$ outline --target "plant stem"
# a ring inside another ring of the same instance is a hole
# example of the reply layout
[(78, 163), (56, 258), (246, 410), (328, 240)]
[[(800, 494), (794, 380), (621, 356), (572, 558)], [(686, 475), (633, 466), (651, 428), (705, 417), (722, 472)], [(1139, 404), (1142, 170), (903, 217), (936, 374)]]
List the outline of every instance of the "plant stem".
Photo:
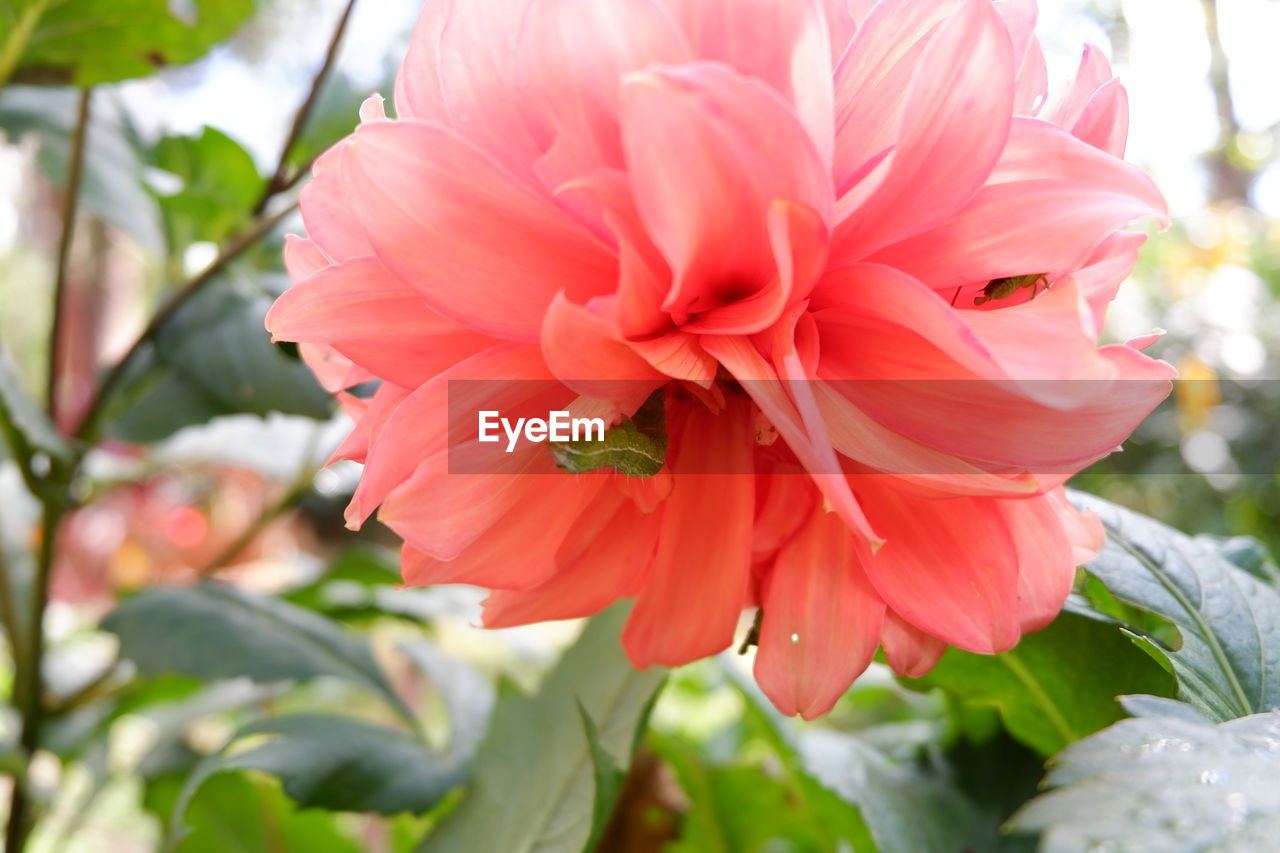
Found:
[[(20, 744), (28, 761), (38, 748), (44, 713), (41, 671), (44, 653), (44, 635), (43, 616), (47, 605), (56, 536), (65, 509), (56, 501), (47, 501), (43, 509), (36, 575), (33, 584), (30, 621), (27, 627), (29, 633), (20, 656), (15, 656), (15, 674), (14, 699), (22, 721)], [(29, 785), (25, 779), (15, 779), (11, 797), (5, 851), (20, 853), (24, 848), (31, 825)]]
[(73, 437), (90, 445), (98, 439), (97, 430), (107, 404), (132, 364), (176, 312), (211, 283), (236, 259), (271, 231), (298, 207), (296, 202), (273, 214), (259, 218), (245, 231), (228, 243), (214, 261), (188, 281), (159, 309), (122, 357), (108, 371), (95, 393)]
[(76, 215), (83, 170), (84, 155), (89, 124), (92, 89), (86, 88), (81, 91), (62, 208), (62, 228), (58, 248), (52, 326), (49, 338), (47, 389), (47, 406), (52, 422), (58, 423), (58, 384), (65, 323), (65, 302), (68, 285), (70, 256), (75, 233)]
[(240, 535), (217, 555), (200, 569), (199, 574), (205, 576), (227, 565), (244, 550), (275, 520), (302, 501), (312, 491), (316, 469), (308, 458), (304, 463), (304, 468), (295, 478), (282, 497), (264, 511), (242, 531)]
[(289, 156), (300, 138), (319, 98), (320, 93), (338, 54), (356, 0), (348, 0), (332, 34), (323, 62), (314, 77), (308, 94), (296, 113), (291, 127), (282, 148), (277, 166), (253, 209), (254, 216), (260, 214), (274, 195), (294, 185), (306, 169), (299, 169), (290, 177)]

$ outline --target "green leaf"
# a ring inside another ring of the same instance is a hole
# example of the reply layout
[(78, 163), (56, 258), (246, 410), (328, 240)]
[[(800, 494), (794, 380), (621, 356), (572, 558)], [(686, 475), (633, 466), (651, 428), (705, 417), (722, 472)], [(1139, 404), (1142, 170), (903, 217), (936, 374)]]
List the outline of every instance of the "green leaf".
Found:
[(335, 676), (367, 688), (408, 719), (413, 718), (377, 666), (367, 641), (321, 616), (270, 597), (257, 595), (228, 585), (208, 582), (192, 587), (151, 587), (124, 601), (103, 620), (102, 628), (118, 636), (121, 656), (130, 660), (146, 675), (177, 674), (209, 679), (250, 678), (258, 683)]
[(982, 833), (982, 817), (946, 776), (891, 761), (877, 750), (854, 737), (827, 730), (814, 729), (800, 745), (807, 765), (816, 778), (860, 810), (878, 850), (920, 853), (952, 853), (970, 846), (970, 841)]
[(172, 840), (183, 836), (185, 813), (199, 790), (214, 776), (230, 770), (257, 770), (280, 778), (285, 791), (300, 807), (391, 815), (403, 812), (424, 813), (464, 780), (465, 766), (442, 759), (409, 733), (347, 717), (327, 714), (307, 713), (259, 721), (239, 730), (232, 747), (241, 739), (258, 735), (272, 736), (263, 744), (246, 750), (209, 756), (190, 774), (172, 810), (169, 835)]
[(271, 344), (263, 328), (263, 320), (277, 292), (266, 288), (269, 277), (261, 274), (255, 279), (221, 280), (185, 304), (162, 330), (130, 376), (107, 415), (109, 435), (128, 441), (147, 442), (162, 440), (183, 427), (203, 423), (216, 416), (241, 413), (264, 415), (274, 412), (324, 419), (332, 409), (331, 397), (317, 384), (309, 369)]
[(667, 444), (664, 392), (660, 390), (650, 396), (634, 416), (605, 431), (603, 440), (582, 439), (577, 441), (552, 443), (549, 448), (556, 463), (563, 470), (577, 474), (605, 468), (610, 468), (628, 476), (647, 477), (656, 475), (665, 463)]
[[(194, 61), (219, 42), (231, 36), (255, 11), (255, 0), (192, 0), (178, 5), (167, 0), (26, 0), (26, 6), (44, 6), (24, 47), (14, 75), (14, 82), (86, 86), (149, 75), (162, 68)], [(189, 8), (190, 15), (175, 15), (174, 8)]]
[(1280, 569), (1273, 560), (1265, 544), (1256, 538), (1249, 536), (1219, 537), (1200, 536), (1196, 539), (1205, 541), (1217, 550), (1222, 557), (1261, 580), (1274, 586), (1280, 583)]
[(16, 366), (5, 352), (0, 351), (0, 432), (15, 455), (28, 460), (36, 453), (45, 454), (50, 464), (68, 461), (72, 455), (71, 445), (61, 435), (40, 406), (23, 389)]
[(595, 849), (608, 824), (615, 807), (625, 779), (625, 774), (601, 744), (598, 730), (586, 709), (578, 701), (577, 706), (588, 745), (594, 777), (594, 789), (591, 824), (591, 831), (582, 850), (591, 851)]
[(217, 129), (205, 127), (197, 137), (164, 137), (152, 149), (152, 159), (155, 166), (179, 178), (183, 185), (181, 191), (160, 197), (170, 254), (178, 255), (189, 245), (200, 241), (222, 243), (247, 224), (249, 214), (261, 190), (263, 180), (250, 154), (234, 140)]
[[(1181, 648), (1164, 648), (1178, 679), (1179, 696), (1205, 711), (1214, 720), (1226, 720), (1280, 707), (1280, 680), (1273, 675), (1280, 670), (1280, 592), (1225, 559), (1217, 548), (1203, 540), (1196, 540), (1151, 519), (1090, 496), (1076, 495), (1076, 500), (1099, 515), (1108, 531), (1108, 543), (1098, 558), (1086, 566), (1086, 570), (1103, 581), (1116, 598), (1169, 619), (1181, 633)], [(1157, 646), (1153, 637), (1148, 649)]]
[[(80, 198), (82, 205), (99, 218), (129, 234), (148, 250), (159, 252), (163, 248), (158, 203), (143, 186), (143, 166), (133, 131), (119, 109), (105, 96), (97, 94), (94, 99), (84, 156)], [(77, 113), (77, 93), (70, 90), (53, 90), (33, 87), (12, 86), (0, 89), (0, 128), (13, 140), (33, 136), (38, 142), (37, 165), (50, 182), (57, 187), (65, 187)]]
[(1128, 640), (1117, 626), (1064, 612), (1047, 629), (1026, 637), (1013, 650), (995, 655), (980, 655), (950, 648), (935, 668), (923, 678), (905, 681), (918, 689), (937, 687), (970, 704), (997, 708), (1007, 729), (1014, 737), (1046, 756), (1125, 717), (1115, 697), (1126, 692), (1173, 694), (1174, 684), (1165, 671)]
[(1050, 790), (1023, 807), (1009, 822), (1018, 831), (1043, 833), (1039, 849), (1048, 853), (1069, 853), (1101, 850), (1132, 851), (1230, 850), (1234, 853), (1272, 853), (1280, 832), (1280, 713), (1258, 714), (1216, 725), (1187, 710), (1123, 721), (1074, 745), (1055, 758), (1045, 783)]
[[(217, 776), (202, 787), (187, 808), (188, 833), (175, 845), (168, 848), (173, 853), (280, 853), (284, 851), (322, 851), (326, 853), (359, 853), (364, 848), (344, 831), (338, 816), (314, 810), (302, 811), (285, 797), (274, 780), (229, 773)], [(181, 776), (165, 776), (147, 783), (144, 801), (149, 811), (162, 815), (170, 814), (182, 792), (183, 781)]]
[(649, 737), (652, 747), (675, 772), (676, 779), (690, 804), (681, 820), (678, 840), (664, 849), (670, 853), (733, 853), (737, 851), (796, 850), (870, 850), (871, 843), (857, 810), (807, 777), (797, 778), (788, 773), (774, 773), (761, 766), (717, 766), (706, 761), (690, 745), (671, 737), (654, 733)]
[(634, 670), (622, 653), (618, 637), (629, 608), (620, 604), (595, 617), (534, 695), (528, 697), (508, 688), (500, 698), (488, 735), (477, 753), (473, 782), (461, 804), (426, 840), (421, 851), (502, 851), (506, 853), (580, 853), (591, 834), (596, 783), (589, 741), (574, 704), (580, 703), (599, 729), (599, 745), (621, 769), (629, 765), (637, 729), (643, 725), (649, 701), (665, 678), (663, 669)]

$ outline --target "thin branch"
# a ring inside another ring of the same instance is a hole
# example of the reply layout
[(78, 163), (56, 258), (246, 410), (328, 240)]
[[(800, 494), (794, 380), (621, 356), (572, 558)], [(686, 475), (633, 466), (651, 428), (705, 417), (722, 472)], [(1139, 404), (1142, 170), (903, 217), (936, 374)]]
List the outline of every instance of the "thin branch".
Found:
[[(41, 676), (44, 654), (44, 632), (43, 617), (47, 606), (57, 532), (64, 510), (57, 501), (44, 503), (36, 573), (33, 586), (30, 623), (27, 627), (29, 635), (23, 649), (23, 657), (15, 660), (14, 698), (22, 723), (20, 743), (25, 756), (32, 756), (39, 746), (45, 711), (42, 694), (43, 681)], [(23, 850), (33, 822), (30, 813), (29, 785), (22, 780), (15, 780), (11, 794), (5, 849), (17, 853)]]
[(120, 360), (109, 370), (95, 393), (83, 418), (74, 435), (76, 439), (92, 444), (96, 440), (98, 424), (109, 401), (135, 360), (166, 324), (180, 309), (218, 277), (231, 263), (265, 236), (297, 208), (297, 201), (278, 212), (258, 219), (245, 231), (228, 243), (214, 261), (184, 284), (152, 318)]
[(89, 124), (92, 88), (85, 88), (81, 92), (73, 138), (62, 209), (62, 226), (58, 248), (52, 325), (49, 339), (47, 389), (47, 406), (52, 422), (58, 423), (58, 384), (65, 323), (65, 302), (68, 285), (70, 256), (74, 237), (85, 150)]
[(0, 618), (4, 621), (3, 628), (10, 647), (10, 652), (12, 660), (20, 660), (24, 658), (24, 639), (19, 618), (18, 602), (15, 601), (14, 593), (17, 588), (18, 579), (8, 558), (3, 531), (0, 529)]
[(264, 210), (272, 197), (296, 183), (304, 170), (299, 170), (290, 177), (289, 156), (300, 139), (331, 69), (335, 62), (349, 21), (357, 0), (348, 0), (332, 34), (323, 62), (314, 77), (308, 94), (296, 113), (291, 127), (282, 148), (277, 166), (253, 209), (253, 214), (257, 215)]
[(199, 570), (198, 575), (205, 576), (228, 565), (258, 537), (271, 523), (296, 506), (312, 491), (318, 468), (313, 461), (323, 429), (323, 424), (313, 429), (302, 454), (302, 464), (290, 483), (286, 491), (276, 503), (266, 509), (244, 529), (238, 537)]

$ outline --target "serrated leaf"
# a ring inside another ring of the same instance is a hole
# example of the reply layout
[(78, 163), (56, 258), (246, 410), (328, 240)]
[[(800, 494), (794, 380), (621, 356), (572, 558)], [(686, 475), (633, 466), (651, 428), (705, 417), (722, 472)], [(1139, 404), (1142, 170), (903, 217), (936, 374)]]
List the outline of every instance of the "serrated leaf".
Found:
[(336, 676), (369, 689), (410, 720), (412, 716), (376, 664), (367, 641), (321, 616), (270, 597), (255, 594), (224, 584), (208, 582), (190, 587), (152, 587), (124, 601), (103, 620), (102, 628), (118, 636), (121, 656), (132, 661), (144, 675), (179, 674), (210, 680), (244, 677), (260, 682), (308, 679), (323, 676)]
[(470, 850), (510, 853), (580, 853), (591, 834), (595, 781), (589, 743), (574, 704), (580, 702), (599, 729), (600, 745), (620, 768), (629, 766), (636, 730), (641, 725), (650, 700), (666, 675), (660, 667), (637, 672), (625, 659), (618, 638), (629, 608), (620, 604), (595, 617), (534, 695), (526, 696), (509, 690), (500, 698), (488, 734), (477, 755), (472, 784), (460, 806), (429, 835), (420, 850), (424, 853)]
[(176, 15), (171, 0), (65, 0), (46, 2), (28, 0), (25, 7), (42, 7), (23, 49), (14, 74), (15, 82), (86, 86), (145, 76), (165, 67), (194, 61), (219, 42), (229, 38), (255, 11), (255, 0), (186, 0), (186, 15)]
[(1046, 630), (1023, 638), (1015, 649), (995, 655), (979, 655), (950, 648), (935, 668), (923, 678), (905, 681), (916, 688), (939, 687), (967, 703), (996, 708), (1011, 735), (1046, 756), (1124, 717), (1116, 697), (1124, 692), (1173, 693), (1174, 685), (1164, 670), (1123, 635), (1117, 626), (1064, 612)]
[(577, 474), (605, 468), (613, 469), (628, 476), (649, 477), (656, 475), (663, 467), (666, 459), (667, 437), (665, 430), (665, 405), (663, 391), (652, 394), (635, 414), (605, 432), (602, 440), (583, 439), (569, 442), (554, 442), (549, 445), (552, 456), (558, 466), (567, 472)]
[(1181, 635), (1181, 648), (1164, 650), (1179, 680), (1179, 695), (1219, 721), (1280, 708), (1280, 680), (1273, 675), (1280, 670), (1280, 592), (1235, 565), (1204, 540), (1196, 540), (1144, 516), (1090, 496), (1077, 494), (1074, 499), (1099, 515), (1107, 529), (1108, 541), (1100, 556), (1086, 566), (1086, 570), (1100, 579), (1118, 599), (1171, 620)]
[(239, 730), (236, 740), (257, 735), (271, 736), (266, 743), (242, 751), (209, 756), (196, 767), (187, 780), (172, 810), (169, 834), (171, 841), (183, 837), (185, 813), (202, 786), (217, 774), (234, 770), (257, 770), (280, 778), (287, 795), (303, 808), (319, 808), (335, 811), (368, 812), (391, 815), (403, 812), (424, 813), (465, 779), (465, 766), (439, 757), (409, 733), (339, 715), (307, 713), (258, 721)]
[(1010, 819), (1011, 826), (1020, 831), (1043, 833), (1039, 849), (1045, 853), (1070, 853), (1103, 850), (1131, 853), (1163, 851), (1220, 850), (1235, 853), (1272, 853), (1280, 836), (1280, 714), (1272, 712), (1217, 724), (1185, 714), (1174, 716), (1151, 716), (1123, 721), (1066, 749), (1054, 761), (1045, 783), (1051, 790), (1033, 800)]

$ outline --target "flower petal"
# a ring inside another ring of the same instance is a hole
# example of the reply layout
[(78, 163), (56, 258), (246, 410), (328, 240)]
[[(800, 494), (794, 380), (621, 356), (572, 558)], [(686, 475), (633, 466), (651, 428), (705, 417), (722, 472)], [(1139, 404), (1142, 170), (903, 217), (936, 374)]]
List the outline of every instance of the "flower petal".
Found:
[(1129, 222), (1147, 216), (1166, 217), (1164, 200), (1148, 176), (1138, 169), (1075, 138), (1067, 132), (1036, 119), (1016, 118), (1008, 145), (988, 184), (960, 212), (944, 223), (876, 253), (870, 260), (898, 268), (940, 291), (1013, 275), (1068, 272), (1081, 265), (1106, 237)]
[[(675, 477), (671, 495), (663, 504), (661, 529), (649, 579), (641, 591), (623, 633), (623, 644), (632, 663), (641, 669), (653, 664), (678, 665), (721, 651), (731, 644), (739, 615), (745, 605), (751, 576), (751, 539), (754, 510), (754, 477), (751, 471), (752, 436), (749, 406), (743, 401), (731, 400), (725, 410), (715, 415), (698, 405), (687, 416), (671, 463)], [(730, 474), (688, 473), (707, 470), (742, 472)]]
[(952, 644), (976, 653), (992, 653), (1013, 647), (1020, 635), (1018, 604), (1018, 550), (1000, 512), (1000, 498), (970, 498), (928, 499), (910, 495), (890, 486), (884, 478), (860, 477), (855, 485), (872, 520), (888, 541), (874, 556), (864, 555), (862, 563), (871, 582), (888, 607), (916, 627)]
[(768, 231), (769, 212), (775, 200), (797, 201), (808, 205), (826, 219), (831, 213), (830, 180), (808, 136), (782, 101), (758, 81), (748, 79), (722, 66), (701, 64), (630, 75), (623, 84), (623, 131), (632, 189), (642, 220), (673, 271), (676, 279), (663, 305), (678, 324), (705, 313), (710, 325), (712, 312), (780, 285)]
[(432, 308), (490, 336), (536, 341), (546, 308), (557, 292), (564, 290), (578, 303), (612, 287), (618, 272), (613, 254), (548, 201), (533, 193), (483, 154), (444, 128), (413, 122), (386, 122), (363, 126), (348, 144), (343, 160), (344, 181), (357, 218), (385, 267), (417, 289)]
[(869, 664), (879, 642), (885, 606), (864, 575), (856, 558), (853, 535), (836, 515), (819, 510), (779, 553), (767, 580), (762, 606), (763, 615), (754, 672), (763, 691), (783, 714), (811, 720), (828, 712), (851, 683)]
[(991, 2), (969, 2), (941, 25), (930, 39), (910, 84), (900, 127), (892, 141), (894, 147), (882, 167), (887, 172), (871, 193), (837, 227), (832, 250), (833, 258), (858, 261), (881, 247), (914, 234), (946, 218), (974, 195), (986, 180), (1008, 138), (1014, 91), (1013, 53), (1007, 29)]

